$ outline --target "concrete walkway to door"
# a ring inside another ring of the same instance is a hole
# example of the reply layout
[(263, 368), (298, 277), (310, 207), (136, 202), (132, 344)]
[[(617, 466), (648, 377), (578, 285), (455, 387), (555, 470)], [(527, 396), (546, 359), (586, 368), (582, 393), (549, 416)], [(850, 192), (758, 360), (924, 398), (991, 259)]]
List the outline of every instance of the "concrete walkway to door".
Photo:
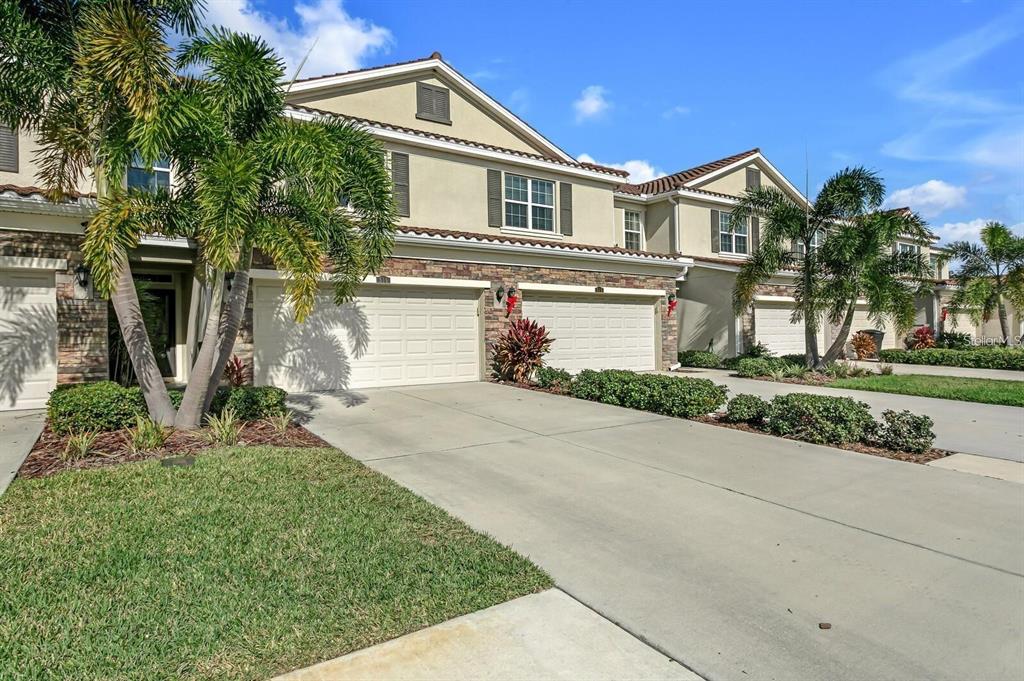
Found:
[(558, 587), (705, 678), (866, 680), (883, 678), (1004, 679), (1024, 677), (1024, 652), (1019, 635), (1024, 607), (1024, 497), (1021, 484), (906, 463), (493, 384), (469, 383), (296, 397), (311, 413), (310, 428), (326, 440), (534, 560), (552, 575)]

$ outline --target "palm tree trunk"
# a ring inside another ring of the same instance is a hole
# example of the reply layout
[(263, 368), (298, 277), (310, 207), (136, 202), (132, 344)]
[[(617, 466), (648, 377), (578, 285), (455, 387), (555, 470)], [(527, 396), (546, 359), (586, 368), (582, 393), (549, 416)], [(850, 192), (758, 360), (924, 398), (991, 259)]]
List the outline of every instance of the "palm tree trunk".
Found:
[(155, 357), (142, 314), (130, 267), (126, 260), (121, 268), (111, 299), (125, 344), (141, 390), (152, 420), (163, 425), (172, 425), (175, 420), (175, 411)]
[(174, 422), (175, 427), (185, 430), (197, 429), (200, 425), (204, 411), (212, 366), (216, 355), (218, 331), (221, 316), (224, 287), (224, 272), (217, 271), (212, 275), (213, 294), (209, 314), (205, 328), (201, 347), (190, 373), (190, 379)]
[[(817, 343), (817, 333), (812, 327), (814, 317), (806, 312), (806, 309), (804, 313), (805, 335), (805, 364), (807, 368), (814, 369), (819, 368), (819, 359)], [(804, 296), (809, 295), (812, 290), (812, 277), (805, 258), (803, 270), (804, 286)], [(810, 243), (805, 240), (805, 253), (810, 254)]]
[(220, 323), (219, 334), (217, 340), (217, 354), (210, 372), (203, 412), (208, 412), (214, 398), (226, 365), (231, 356), (242, 321), (246, 305), (250, 281), (249, 268), (251, 264), (252, 252), (251, 248), (245, 247), (237, 269), (232, 279), (232, 287)]
[(855, 314), (856, 304), (856, 300), (852, 300), (850, 304), (837, 337), (828, 349), (822, 360), (823, 365), (827, 366), (836, 360), (843, 353)]
[(1003, 345), (1008, 347), (1011, 343), (1007, 313), (1005, 304), (1001, 296), (1000, 296), (997, 303), (998, 315), (1001, 333), (1003, 338)]

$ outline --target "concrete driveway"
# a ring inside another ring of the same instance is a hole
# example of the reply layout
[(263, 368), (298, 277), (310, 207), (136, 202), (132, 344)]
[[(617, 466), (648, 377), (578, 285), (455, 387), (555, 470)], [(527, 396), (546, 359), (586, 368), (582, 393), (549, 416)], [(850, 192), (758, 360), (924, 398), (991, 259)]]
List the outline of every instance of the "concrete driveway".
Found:
[(335, 445), (536, 561), (571, 595), (701, 675), (711, 679), (1006, 679), (1024, 676), (1024, 485), (878, 458), (492, 384), (472, 383), (297, 397), (312, 412), (311, 429)]
[(1024, 462), (1024, 408), (866, 391), (830, 388), (735, 377), (729, 370), (687, 368), (681, 372), (670, 372), (674, 376), (687, 376), (708, 378), (729, 388), (730, 397), (743, 392), (753, 394), (769, 399), (780, 393), (805, 392), (850, 397), (868, 404), (876, 415), (887, 409), (906, 410), (929, 415), (934, 420), (935, 446), (939, 448), (1020, 462)]
[(22, 411), (8, 411), (0, 412), (0, 495), (5, 491), (38, 438), (43, 429), (45, 418), (45, 410), (24, 410)]

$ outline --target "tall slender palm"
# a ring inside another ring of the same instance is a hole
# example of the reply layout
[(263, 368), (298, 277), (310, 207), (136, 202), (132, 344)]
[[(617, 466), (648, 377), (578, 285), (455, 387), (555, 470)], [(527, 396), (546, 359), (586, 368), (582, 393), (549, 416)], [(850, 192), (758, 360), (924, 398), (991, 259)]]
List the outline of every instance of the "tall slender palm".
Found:
[(1006, 304), (1010, 303), (1019, 311), (1024, 311), (1024, 237), (1015, 235), (1008, 227), (998, 222), (989, 222), (981, 230), (981, 244), (962, 240), (949, 244), (944, 259), (960, 262), (958, 269), (951, 274), (957, 288), (949, 306), (951, 313), (968, 312), (974, 322), (979, 324), (990, 319), (994, 312), (998, 317), (1004, 346), (1011, 343)]
[(923, 220), (910, 210), (876, 211), (848, 219), (836, 224), (827, 236), (821, 249), (824, 296), (827, 302), (826, 317), (833, 325), (839, 325), (839, 330), (821, 361), (826, 365), (843, 356), (857, 307), (864, 301), (867, 305), (868, 317), (880, 325), (889, 325), (898, 333), (911, 328), (916, 314), (915, 298), (927, 287), (926, 280), (934, 274), (928, 260), (918, 252), (901, 251), (897, 245), (899, 241), (926, 242), (929, 236)]
[(862, 168), (848, 168), (829, 179), (814, 202), (797, 202), (788, 194), (774, 187), (760, 187), (747, 190), (733, 210), (733, 219), (745, 221), (758, 217), (760, 223), (759, 242), (737, 276), (733, 294), (734, 311), (739, 314), (752, 303), (758, 286), (787, 269), (800, 271), (794, 289), (795, 301), (792, 322), (803, 321), (805, 330), (805, 362), (808, 367), (817, 366), (820, 361), (817, 340), (823, 312), (827, 305), (821, 286), (821, 263), (816, 245), (820, 237), (836, 222), (858, 212), (865, 205), (880, 205), (884, 191), (874, 174)]
[[(176, 168), (176, 185), (172, 193), (113, 192), (102, 204), (88, 231), (84, 249), (100, 291), (113, 288), (112, 264), (145, 233), (159, 232), (188, 237), (198, 244), (200, 276), (210, 288), (213, 300), (186, 391), (174, 423), (179, 428), (194, 428), (208, 409), (241, 325), (249, 286), (249, 271), (255, 249), (270, 259), (286, 279), (286, 288), (300, 322), (312, 310), (323, 276), (331, 275), (337, 304), (349, 300), (366, 274), (379, 268), (393, 246), (395, 213), (384, 149), (366, 130), (349, 123), (327, 119), (302, 123), (284, 116), (283, 64), (263, 40), (214, 29), (186, 43), (179, 59), (180, 69), (199, 69), (198, 77), (182, 78), (166, 99), (167, 132), (162, 144)], [(339, 208), (339, 196), (347, 197), (347, 208)]]
[[(40, 167), (38, 179), (54, 201), (74, 191), (90, 173), (100, 202), (104, 202), (118, 188), (135, 151), (151, 162), (159, 153), (160, 138), (159, 103), (174, 81), (174, 64), (166, 36), (173, 32), (191, 36), (198, 28), (201, 5), (194, 0), (25, 0), (0, 2), (0, 122), (17, 129), (28, 129), (36, 135), (40, 146), (36, 159)], [(112, 302), (139, 381), (154, 420), (170, 424), (174, 414), (151, 346), (126, 258), (111, 263)]]

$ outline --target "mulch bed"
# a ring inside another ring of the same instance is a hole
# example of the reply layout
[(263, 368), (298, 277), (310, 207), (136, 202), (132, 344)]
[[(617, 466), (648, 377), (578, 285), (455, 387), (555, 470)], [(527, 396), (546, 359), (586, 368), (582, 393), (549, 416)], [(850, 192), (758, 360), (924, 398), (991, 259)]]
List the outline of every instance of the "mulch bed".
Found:
[[(25, 478), (44, 477), (65, 471), (100, 468), (143, 460), (193, 454), (218, 446), (210, 444), (199, 435), (199, 431), (173, 431), (161, 449), (150, 452), (131, 452), (128, 446), (129, 436), (127, 430), (99, 433), (93, 446), (97, 454), (78, 461), (64, 461), (61, 457), (67, 442), (67, 436), (54, 433), (47, 425), (19, 470), (17, 476)], [(239, 445), (267, 445), (285, 447), (329, 447), (327, 443), (303, 427), (292, 423), (286, 432), (278, 433), (271, 424), (265, 421), (245, 422), (240, 434)]]
[[(933, 448), (923, 453), (917, 453), (898, 451), (875, 447), (860, 443), (850, 444), (828, 444), (820, 445), (864, 454), (914, 463), (924, 464), (957, 453), (949, 450)], [(745, 423), (730, 423), (719, 419), (716, 414), (692, 419), (700, 422), (721, 427), (786, 439), (796, 442), (804, 442), (793, 438), (788, 438), (771, 434)]]

